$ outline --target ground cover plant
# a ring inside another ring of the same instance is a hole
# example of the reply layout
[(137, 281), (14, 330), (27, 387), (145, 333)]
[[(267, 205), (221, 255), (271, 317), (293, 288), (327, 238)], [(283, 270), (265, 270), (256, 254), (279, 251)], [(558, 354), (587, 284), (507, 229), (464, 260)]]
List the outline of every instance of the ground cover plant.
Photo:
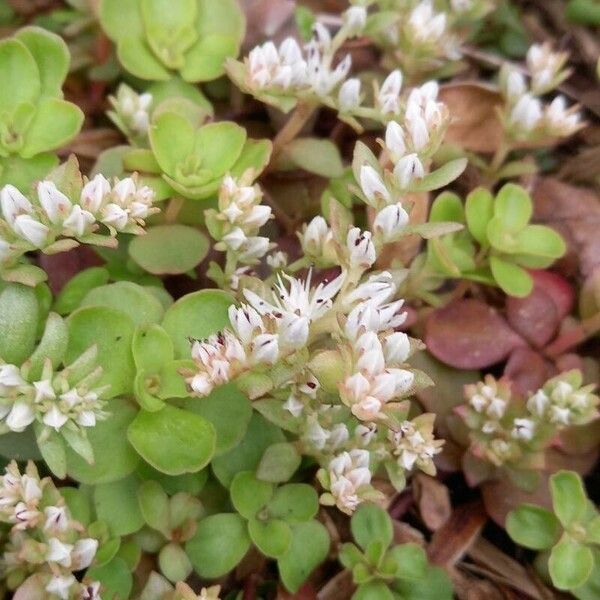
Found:
[(0, 0), (0, 595), (17, 600), (432, 600), (600, 598), (600, 518), (598, 510), (600, 271), (600, 107), (599, 16), (595, 0), (176, 0)]

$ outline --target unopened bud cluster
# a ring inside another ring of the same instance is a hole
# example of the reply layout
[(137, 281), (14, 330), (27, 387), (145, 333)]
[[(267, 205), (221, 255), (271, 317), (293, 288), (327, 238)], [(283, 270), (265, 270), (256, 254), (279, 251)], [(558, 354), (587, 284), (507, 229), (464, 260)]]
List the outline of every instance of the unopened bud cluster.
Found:
[(64, 499), (49, 477), (41, 479), (34, 464), (30, 462), (23, 474), (14, 460), (6, 468), (5, 473), (0, 479), (0, 521), (11, 527), (2, 557), (2, 565), (8, 587), (13, 590), (30, 585), (26, 578), (31, 577), (31, 586), (39, 586), (37, 597), (65, 600), (75, 598), (84, 598), (88, 600), (100, 600), (98, 582), (82, 583), (75, 578), (74, 573), (88, 568), (96, 555), (99, 541), (86, 535), (85, 528), (72, 518)]
[(144, 139), (147, 135), (150, 122), (150, 109), (153, 99), (150, 93), (139, 94), (125, 84), (121, 84), (117, 91), (116, 96), (109, 96), (109, 100), (113, 110), (107, 112), (110, 118), (128, 138), (135, 140), (140, 138)]
[(513, 397), (509, 382), (502, 380), (497, 381), (489, 374), (483, 382), (465, 386), (465, 393), (468, 403), (456, 409), (470, 430), (472, 454), (497, 466), (509, 463), (515, 465), (524, 464), (535, 454), (544, 451), (558, 432), (566, 427), (584, 425), (597, 418), (599, 397), (592, 393), (593, 385), (583, 386), (580, 371), (569, 371), (551, 379), (525, 401)]
[[(119, 232), (135, 234), (143, 233), (144, 219), (159, 209), (151, 207), (154, 201), (154, 192), (148, 187), (139, 185), (135, 177), (116, 180), (113, 185), (99, 173), (83, 186), (77, 198), (69, 198), (52, 180), (43, 180), (37, 184), (35, 200), (30, 200), (13, 185), (5, 185), (0, 191), (0, 201), (2, 212), (0, 223), (0, 265), (6, 266), (12, 264), (27, 251), (41, 249), (48, 253), (65, 249), (61, 237), (85, 243), (107, 243)], [(103, 237), (96, 234), (102, 223), (108, 230), (108, 235)]]
[(553, 52), (548, 43), (541, 45), (532, 45), (527, 53), (526, 62), (529, 74), (529, 80), (513, 66), (504, 65), (500, 73), (500, 88), (506, 103), (503, 118), (504, 126), (510, 138), (519, 141), (534, 141), (571, 135), (580, 129), (583, 125), (576, 106), (568, 108), (565, 96), (558, 96), (549, 103), (544, 103), (539, 97), (557, 88), (569, 74), (569, 70), (564, 68), (568, 55), (562, 52)]

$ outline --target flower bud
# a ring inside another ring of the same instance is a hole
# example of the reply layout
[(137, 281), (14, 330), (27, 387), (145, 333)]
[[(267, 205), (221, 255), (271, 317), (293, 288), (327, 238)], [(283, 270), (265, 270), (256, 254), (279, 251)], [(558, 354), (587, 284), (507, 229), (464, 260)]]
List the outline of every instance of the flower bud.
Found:
[(343, 83), (338, 93), (339, 112), (350, 112), (359, 106), (360, 102), (360, 97), (361, 83), (359, 79), (355, 78), (350, 78)]
[(374, 220), (373, 227), (374, 231), (382, 236), (383, 242), (389, 242), (395, 239), (401, 233), (408, 223), (409, 217), (407, 213), (400, 204), (392, 204), (379, 211)]
[(360, 171), (360, 182), (361, 188), (370, 205), (375, 206), (382, 200), (386, 202), (386, 203), (391, 201), (391, 196), (381, 177), (373, 167), (369, 165), (362, 165)]
[(347, 30), (349, 35), (357, 35), (361, 33), (366, 25), (367, 13), (367, 9), (362, 6), (352, 6), (343, 13), (343, 20), (344, 26)]
[(413, 181), (413, 180), (423, 178), (425, 174), (424, 168), (417, 154), (413, 153), (405, 156), (399, 160), (394, 169), (394, 175), (399, 185), (403, 189), (408, 188)]

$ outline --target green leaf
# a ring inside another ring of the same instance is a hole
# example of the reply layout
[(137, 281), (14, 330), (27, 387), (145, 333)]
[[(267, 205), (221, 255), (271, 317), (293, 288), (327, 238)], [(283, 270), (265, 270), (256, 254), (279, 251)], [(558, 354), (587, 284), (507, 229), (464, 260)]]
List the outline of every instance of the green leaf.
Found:
[(508, 533), (515, 542), (525, 547), (537, 550), (543, 550), (548, 549), (555, 544), (561, 532), (561, 527), (557, 518), (549, 511), (541, 507), (530, 504), (521, 504), (518, 508), (510, 512), (507, 517), (506, 524), (506, 529)]
[(215, 443), (215, 432), (211, 423), (193, 413), (167, 405), (157, 412), (140, 411), (128, 429), (127, 436), (134, 448), (148, 463), (161, 472), (172, 475), (198, 471), (208, 464), (214, 453)]
[(435, 199), (431, 207), (429, 222), (434, 223), (443, 222), (447, 221), (461, 223), (465, 223), (465, 214), (461, 199), (457, 194), (450, 192), (441, 192)]
[[(62, 437), (53, 431), (48, 435), (47, 429), (38, 422), (34, 422), (34, 428), (38, 447), (44, 461), (48, 467), (57, 478), (64, 479), (67, 473), (67, 462), (66, 447)], [(74, 455), (84, 462), (82, 458), (75, 454)]]
[(490, 256), (490, 266), (492, 274), (496, 282), (503, 291), (509, 295), (519, 297), (525, 297), (529, 295), (533, 288), (533, 281), (530, 275), (523, 269), (519, 266), (498, 257)]
[(20, 366), (30, 355), (34, 349), (38, 324), (38, 303), (34, 289), (30, 287), (15, 283), (7, 285), (0, 293), (0, 336), (0, 357), (6, 362)]
[(171, 582), (175, 583), (181, 581), (185, 581), (191, 573), (193, 569), (192, 565), (183, 548), (177, 543), (169, 543), (160, 550), (158, 557), (158, 562), (160, 570)]
[(40, 461), (42, 456), (38, 447), (35, 435), (34, 436), (33, 428), (29, 427), (22, 432), (15, 432), (9, 431), (0, 436), (0, 456), (9, 460), (13, 459), (19, 462), (25, 462), (29, 460)]
[(245, 34), (245, 21), (244, 14), (237, 0), (223, 0), (217, 3), (212, 0), (197, 0), (198, 8), (196, 28), (201, 38), (210, 35), (215, 35), (219, 34), (234, 36), (240, 44)]
[(144, 33), (139, 0), (101, 0), (99, 8), (99, 16), (102, 27), (110, 38), (116, 41), (122, 38), (132, 36), (136, 36), (141, 38)]
[(186, 401), (185, 408), (190, 411), (200, 415), (213, 424), (216, 432), (216, 443), (215, 456), (221, 455), (236, 447), (245, 436), (252, 414), (252, 405), (246, 396), (237, 389), (235, 383), (229, 383), (213, 390), (207, 397)]
[(102, 484), (94, 486), (94, 504), (97, 518), (105, 522), (113, 536), (125, 536), (136, 532), (143, 526), (144, 522), (137, 499), (137, 491), (139, 484), (137, 479), (133, 475), (115, 482)]
[(254, 413), (250, 421), (245, 437), (237, 446), (227, 453), (214, 458), (211, 465), (215, 475), (222, 485), (229, 487), (235, 475), (240, 471), (254, 471), (267, 447), (274, 443), (284, 441), (284, 436), (280, 429), (268, 422), (261, 416)]
[(189, 338), (198, 339), (203, 339), (229, 325), (228, 309), (233, 301), (232, 297), (225, 292), (218, 290), (203, 290), (186, 295), (173, 304), (165, 313), (162, 325), (173, 340), (176, 356), (180, 358), (190, 358), (190, 345)]
[(239, 157), (231, 169), (232, 175), (238, 177), (244, 174), (249, 168), (257, 175), (262, 172), (269, 162), (271, 157), (272, 149), (272, 144), (270, 140), (261, 140), (247, 139)]
[(201, 577), (210, 578), (216, 578), (225, 574), (235, 567), (242, 559), (250, 547), (250, 539), (248, 535), (246, 523), (239, 515), (224, 513), (209, 516), (199, 522), (197, 530), (193, 538), (186, 543), (185, 550), (195, 570)]
[(284, 521), (276, 519), (271, 519), (264, 522), (254, 518), (250, 518), (248, 525), (249, 533), (252, 541), (262, 553), (268, 557), (275, 558), (280, 558), (286, 553), (290, 546), (292, 537), (292, 532), (290, 526)]
[(121, 600), (125, 600), (129, 597), (133, 584), (133, 577), (129, 570), (127, 563), (121, 558), (115, 557), (108, 563), (101, 566), (93, 566), (87, 570), (86, 574), (92, 581), (98, 581), (102, 584), (103, 592), (108, 597), (115, 597)]
[(198, 156), (202, 156), (202, 168), (207, 169), (216, 177), (224, 174), (233, 166), (240, 156), (247, 136), (245, 129), (235, 123), (221, 121), (223, 122), (211, 123), (202, 127), (197, 131), (194, 152)]
[(60, 36), (40, 27), (30, 26), (19, 29), (14, 36), (26, 46), (38, 65), (41, 86), (40, 93), (44, 96), (62, 97), (62, 85), (67, 75), (70, 61), (70, 55), (67, 45)]
[(140, 485), (136, 497), (141, 513), (143, 519), (148, 526), (167, 535), (170, 528), (170, 516), (169, 497), (158, 481), (148, 480)]
[(156, 324), (151, 325), (139, 326), (135, 331), (132, 342), (132, 351), (135, 364), (137, 369), (144, 369), (150, 373), (160, 372), (163, 364), (173, 359), (174, 350), (171, 339), (162, 327)]
[(69, 343), (65, 359), (66, 364), (72, 362), (93, 345), (97, 346), (97, 361), (104, 371), (97, 385), (110, 385), (108, 392), (110, 398), (129, 392), (132, 388), (135, 370), (131, 349), (131, 343), (134, 331), (134, 324), (127, 314), (113, 308), (92, 306), (80, 308), (68, 317), (69, 335)]
[(19, 104), (28, 102), (35, 105), (41, 92), (40, 75), (35, 59), (24, 43), (17, 39), (9, 39), (0, 40), (0, 78), (2, 85), (0, 92), (0, 114), (6, 111), (10, 115)]
[(165, 36), (175, 35), (187, 25), (194, 21), (197, 15), (197, 4), (196, 0), (179, 0), (176, 4), (169, 0), (139, 0), (144, 25), (147, 32), (155, 28), (163, 31)]
[(353, 569), (356, 565), (364, 562), (365, 558), (361, 551), (357, 547), (357, 546), (351, 543), (343, 543), (339, 549), (338, 558), (339, 562), (347, 569)]
[(235, 508), (241, 515), (247, 519), (251, 519), (268, 504), (273, 495), (274, 487), (272, 484), (258, 480), (252, 471), (242, 471), (235, 476), (232, 481), (230, 490), (231, 500)]
[(570, 590), (578, 587), (584, 584), (592, 572), (594, 564), (592, 551), (587, 547), (577, 542), (565, 534), (559, 543), (552, 548), (548, 564), (549, 572), (554, 586), (561, 590)]
[(132, 74), (141, 79), (156, 81), (166, 81), (171, 77), (171, 73), (154, 54), (143, 39), (135, 37), (127, 37), (119, 40), (117, 47), (117, 55), (124, 68)]
[(382, 581), (370, 581), (372, 582), (365, 583), (359, 586), (353, 595), (351, 600), (394, 600), (395, 596), (386, 584)]
[(180, 70), (182, 78), (186, 81), (190, 82), (209, 81), (215, 79), (220, 76), (225, 72), (225, 60), (229, 57), (235, 56), (239, 48), (239, 41), (235, 38), (229, 35), (210, 35), (196, 41), (186, 54), (184, 67)]
[(109, 277), (108, 270), (102, 267), (90, 267), (74, 275), (65, 285), (59, 293), (54, 302), (53, 309), (58, 313), (62, 315), (69, 314), (79, 307), (83, 299), (90, 290), (108, 283)]
[(207, 116), (212, 116), (214, 112), (212, 105), (199, 88), (176, 77), (164, 82), (157, 82), (151, 85), (147, 90), (152, 96), (153, 100), (153, 106), (157, 109), (165, 100), (172, 99), (185, 99), (195, 104), (205, 112)]
[(361, 548), (366, 549), (371, 542), (379, 540), (383, 542), (386, 547), (390, 545), (393, 535), (391, 519), (385, 510), (375, 504), (369, 503), (362, 503), (353, 515), (351, 521), (351, 530), (355, 540)]
[(424, 192), (431, 191), (442, 188), (456, 179), (462, 174), (466, 167), (468, 162), (466, 158), (460, 158), (448, 162), (438, 169), (427, 175), (422, 179), (410, 185), (410, 192)]
[(90, 465), (72, 450), (67, 448), (67, 472), (71, 478), (86, 484), (95, 484), (108, 483), (120, 480), (134, 471), (139, 461), (138, 456), (127, 441), (126, 432), (128, 426), (132, 421), (137, 411), (131, 403), (125, 400), (113, 399), (108, 404), (106, 408), (110, 415), (105, 421), (98, 421), (95, 427), (89, 429), (87, 435), (94, 452), (94, 463)]
[(313, 487), (307, 484), (297, 483), (293, 483), (282, 486), (276, 489), (274, 494), (268, 505), (268, 511), (271, 516), (291, 522), (307, 521), (316, 516), (319, 506), (317, 493)]
[(205, 235), (195, 228), (179, 224), (168, 224), (153, 227), (148, 229), (145, 235), (134, 238), (129, 245), (129, 253), (131, 257), (137, 264), (150, 273), (158, 275), (171, 274), (182, 274), (194, 269), (204, 258), (208, 252), (209, 242)]
[(388, 556), (393, 560), (396, 565), (396, 577), (403, 579), (408, 579), (412, 580), (424, 578), (428, 567), (427, 556), (424, 549), (416, 543), (407, 543), (395, 546), (389, 551)]
[(177, 165), (184, 162), (192, 153), (194, 148), (195, 134), (194, 128), (188, 120), (179, 114), (168, 112), (163, 112), (153, 122), (149, 132), (149, 140), (156, 159), (162, 170), (171, 176), (175, 175)]
[(49, 359), (52, 364), (54, 369), (58, 368), (66, 351), (68, 343), (68, 328), (66, 323), (60, 316), (52, 312), (48, 314), (42, 337), (33, 353), (29, 359), (29, 372), (28, 376), (31, 381), (40, 380), (45, 361)]
[(293, 444), (285, 442), (270, 445), (265, 451), (257, 468), (257, 478), (274, 483), (288, 481), (293, 475), (300, 465), (301, 457)]
[(454, 596), (453, 591), (452, 584), (446, 572), (441, 567), (429, 567), (424, 578), (417, 580), (395, 580), (394, 589), (400, 593), (403, 600), (453, 600)]
[(551, 476), (550, 481), (550, 488), (553, 508), (556, 515), (563, 526), (567, 527), (572, 524), (581, 521), (586, 512), (588, 500), (581, 477), (575, 471), (559, 471)]
[(344, 168), (338, 147), (331, 140), (314, 138), (297, 138), (285, 146), (284, 151), (285, 156), (296, 166), (308, 172), (329, 178), (334, 177), (341, 177), (344, 172)]
[(531, 200), (529, 195), (523, 187), (510, 183), (503, 186), (497, 194), (494, 206), (494, 215), (499, 218), (503, 226), (508, 232), (515, 233), (524, 228), (529, 222), (531, 218), (533, 209)]
[(541, 225), (528, 225), (515, 236), (515, 252), (520, 253), (553, 258), (560, 258), (566, 251), (566, 243), (560, 234), (552, 228)]
[(295, 593), (309, 576), (314, 569), (325, 560), (329, 551), (330, 539), (326, 528), (318, 521), (312, 520), (302, 523), (298, 523), (292, 526), (292, 541), (288, 550), (278, 561), (278, 566), (281, 580), (288, 591)]
[(589, 577), (583, 585), (571, 590), (571, 593), (579, 600), (597, 600), (600, 596), (600, 552), (597, 548), (592, 549), (594, 560), (594, 566), (592, 572)]
[(80, 307), (105, 307), (117, 310), (128, 316), (135, 325), (142, 326), (159, 322), (162, 318), (164, 313), (163, 307), (156, 297), (141, 285), (127, 281), (120, 281), (113, 283), (96, 287), (88, 292), (81, 302)]
[(494, 214), (494, 199), (491, 193), (485, 188), (480, 187), (474, 190), (467, 196), (465, 204), (465, 213), (467, 225), (470, 233), (482, 246), (489, 246), (489, 241), (487, 235), (487, 227)]
[(34, 118), (27, 131), (25, 142), (19, 153), (25, 158), (30, 158), (40, 153), (56, 149), (64, 145), (75, 137), (80, 130), (84, 119), (84, 114), (77, 105), (64, 100), (49, 97), (42, 99), (38, 105)]
[(73, 519), (84, 525), (90, 524), (91, 518), (91, 503), (89, 495), (87, 491), (82, 490), (82, 488), (70, 487), (64, 486), (66, 487), (60, 487), (60, 492), (64, 499)]

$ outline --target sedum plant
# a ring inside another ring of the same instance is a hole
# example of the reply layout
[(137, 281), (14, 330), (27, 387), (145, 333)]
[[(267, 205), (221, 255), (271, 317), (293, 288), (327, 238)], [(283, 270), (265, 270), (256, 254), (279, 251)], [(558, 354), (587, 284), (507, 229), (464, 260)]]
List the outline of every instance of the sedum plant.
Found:
[(63, 99), (62, 86), (68, 71), (70, 57), (65, 43), (59, 36), (38, 27), (28, 27), (20, 30), (12, 37), (0, 41), (0, 76), (4, 84), (4, 90), (0, 97), (0, 185), (12, 184), (25, 193), (34, 180), (43, 178), (50, 170), (58, 165), (58, 160), (53, 151), (71, 141), (78, 133), (85, 117), (78, 106)]

